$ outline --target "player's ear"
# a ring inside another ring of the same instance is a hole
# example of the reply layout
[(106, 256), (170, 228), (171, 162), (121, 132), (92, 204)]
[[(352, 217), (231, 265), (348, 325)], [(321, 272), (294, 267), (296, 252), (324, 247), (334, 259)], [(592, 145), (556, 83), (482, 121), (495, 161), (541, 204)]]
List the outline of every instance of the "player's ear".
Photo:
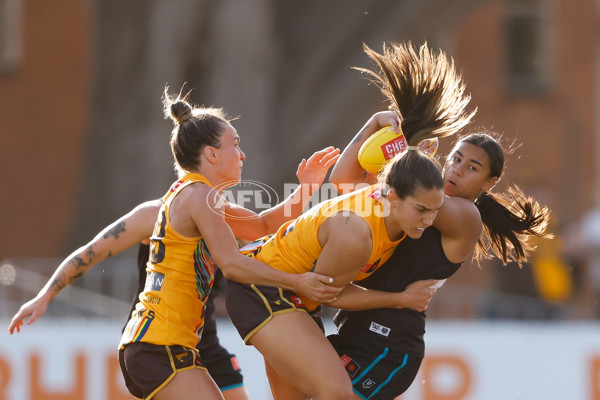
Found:
[(202, 151), (202, 153), (207, 161), (212, 164), (216, 164), (218, 158), (216, 150), (216, 148), (212, 146), (205, 146)]
[(390, 188), (388, 192), (386, 197), (390, 204), (391, 208), (395, 208), (397, 205), (399, 201), (399, 198), (396, 192), (393, 188)]
[(498, 177), (492, 177), (487, 180), (482, 187), (482, 189), (484, 192), (488, 192), (490, 190), (495, 186), (498, 181)]

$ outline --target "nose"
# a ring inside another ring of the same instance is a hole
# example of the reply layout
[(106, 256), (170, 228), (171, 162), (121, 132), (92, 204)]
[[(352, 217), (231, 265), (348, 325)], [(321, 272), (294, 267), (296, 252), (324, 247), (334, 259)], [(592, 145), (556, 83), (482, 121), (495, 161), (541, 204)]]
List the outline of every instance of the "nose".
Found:
[(461, 164), (459, 164), (454, 167), (452, 172), (456, 175), (461, 177), (464, 171), (464, 166)]
[(426, 226), (430, 226), (433, 225), (433, 221), (435, 220), (437, 213), (437, 211), (431, 211), (433, 212), (426, 213), (424, 217), (423, 222)]
[(244, 152), (240, 149), (240, 158), (242, 161), (245, 160), (246, 156)]

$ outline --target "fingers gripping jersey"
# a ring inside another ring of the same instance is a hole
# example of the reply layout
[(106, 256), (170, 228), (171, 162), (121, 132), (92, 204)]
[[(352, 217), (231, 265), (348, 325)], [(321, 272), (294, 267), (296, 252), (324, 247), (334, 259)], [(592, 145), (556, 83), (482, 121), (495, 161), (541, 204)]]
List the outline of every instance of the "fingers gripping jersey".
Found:
[[(397, 241), (390, 241), (384, 222), (384, 217), (387, 212), (386, 203), (381, 194), (381, 189), (374, 185), (318, 204), (303, 214), (295, 220), (291, 220), (280, 227), (276, 234), (248, 245), (241, 249), (242, 253), (252, 256), (281, 271), (299, 274), (313, 270), (322, 248), (318, 240), (319, 229), (326, 219), (341, 212), (348, 211), (357, 215), (367, 222), (370, 228), (373, 241), (373, 249), (368, 261), (356, 276), (355, 280), (364, 279), (372, 273), (391, 256), (395, 247), (401, 242), (404, 237)], [(309, 310), (313, 310), (318, 304), (302, 298)]]
[(199, 182), (211, 185), (201, 174), (186, 174), (182, 179), (174, 183), (164, 197), (151, 240), (150, 258), (147, 264), (147, 277), (144, 289), (125, 329), (121, 340), (120, 347), (132, 342), (143, 342), (161, 345), (180, 345), (192, 348), (196, 346), (204, 324), (204, 314), (205, 304), (214, 280), (215, 265), (204, 242), (201, 237), (186, 237), (173, 230), (169, 216), (169, 211), (173, 200), (184, 188), (193, 183)]

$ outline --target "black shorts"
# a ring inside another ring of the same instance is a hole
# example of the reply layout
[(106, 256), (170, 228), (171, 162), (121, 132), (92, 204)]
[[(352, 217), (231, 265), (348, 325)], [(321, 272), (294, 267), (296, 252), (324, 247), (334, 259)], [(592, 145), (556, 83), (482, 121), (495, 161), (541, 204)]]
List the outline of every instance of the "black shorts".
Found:
[(202, 364), (197, 350), (177, 345), (173, 346), (156, 345), (148, 343), (138, 342), (127, 344), (124, 349), (119, 350), (119, 363), (129, 392), (135, 397), (141, 399), (150, 399), (172, 379), (176, 373), (195, 368), (207, 370)]
[(294, 292), (277, 287), (249, 284), (241, 284), (233, 281), (229, 281), (227, 287), (226, 301), (227, 309), (230, 319), (245, 343), (247, 343), (251, 336), (271, 320), (272, 316), (279, 314), (296, 311), (307, 311), (302, 301)]
[(336, 350), (352, 382), (354, 392), (362, 399), (377, 400), (391, 400), (405, 392), (415, 379), (422, 361), (422, 357), (413, 356), (387, 347), (370, 347), (361, 340), (347, 340), (338, 334), (332, 334), (327, 337)]
[(202, 362), (221, 391), (224, 391), (238, 387), (243, 386), (243, 377), (241, 371), (241, 367), (239, 362), (235, 355), (230, 353), (216, 341), (207, 341), (201, 340), (199, 344), (196, 348), (199, 350)]
[(212, 292), (206, 304), (204, 326), (201, 338), (196, 347), (199, 351), (202, 362), (221, 391), (235, 388), (243, 385), (243, 379), (240, 364), (236, 357), (220, 344), (217, 334), (217, 328), (215, 316), (215, 307), (213, 294)]

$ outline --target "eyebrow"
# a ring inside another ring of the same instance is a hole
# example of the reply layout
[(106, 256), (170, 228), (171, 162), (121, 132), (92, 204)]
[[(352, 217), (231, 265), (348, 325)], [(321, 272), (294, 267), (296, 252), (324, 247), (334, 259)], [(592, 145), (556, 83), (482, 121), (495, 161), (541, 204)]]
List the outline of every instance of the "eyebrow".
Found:
[(425, 206), (420, 204), (416, 204), (417, 207), (419, 207), (424, 210), (431, 211), (439, 211), (443, 206), (443, 202), (442, 205), (439, 207), (435, 209), (433, 209), (426, 207)]
[[(477, 160), (473, 159), (471, 159), (468, 161), (476, 164), (482, 167), (483, 167), (483, 164)], [(459, 154), (460, 156), (464, 158), (464, 156), (460, 151), (456, 150), (455, 153)]]

